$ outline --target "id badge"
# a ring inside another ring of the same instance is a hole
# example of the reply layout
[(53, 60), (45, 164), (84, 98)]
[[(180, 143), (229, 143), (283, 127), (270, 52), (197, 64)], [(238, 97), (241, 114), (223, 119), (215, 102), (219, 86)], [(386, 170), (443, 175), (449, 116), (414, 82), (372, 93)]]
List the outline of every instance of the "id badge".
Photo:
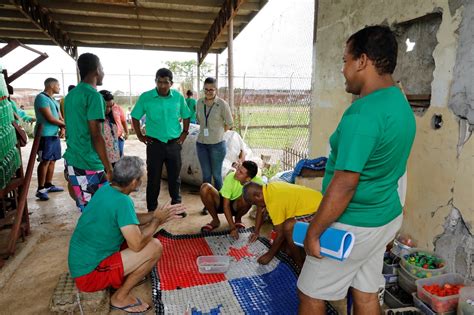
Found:
[(203, 131), (204, 137), (208, 137), (209, 135), (209, 129), (207, 128), (206, 127)]

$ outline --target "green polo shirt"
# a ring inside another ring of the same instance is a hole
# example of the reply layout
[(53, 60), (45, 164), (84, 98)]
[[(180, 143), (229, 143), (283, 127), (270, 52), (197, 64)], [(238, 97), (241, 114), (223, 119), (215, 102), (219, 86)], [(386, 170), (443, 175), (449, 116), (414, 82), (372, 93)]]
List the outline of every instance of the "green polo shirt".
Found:
[(93, 196), (79, 219), (70, 241), (68, 260), (69, 269), (72, 277), (76, 278), (89, 273), (95, 269), (104, 259), (119, 251), (124, 239), (121, 228), (128, 225), (138, 225), (139, 221), (135, 212), (133, 200), (128, 195), (124, 194), (117, 189), (106, 183)]
[(92, 170), (96, 171), (105, 169), (93, 145), (88, 122), (94, 120), (98, 120), (103, 121), (105, 114), (105, 102), (101, 94), (93, 87), (89, 84), (82, 82), (69, 92), (65, 98), (65, 112), (66, 138), (67, 148), (63, 156), (69, 165), (85, 170)]
[(330, 138), (331, 152), (329, 156), (323, 181), (323, 195), (331, 181), (336, 170), (345, 170), (360, 173), (360, 178), (355, 192), (348, 206), (337, 221), (349, 225), (364, 227), (377, 227), (385, 225), (401, 214), (402, 208), (397, 191), (398, 181), (405, 171), (409, 154), (415, 137), (416, 125), (413, 112), (401, 91), (396, 87), (388, 87), (374, 92), (355, 101), (345, 112), (336, 130)]
[(54, 118), (59, 119), (59, 106), (58, 102), (48, 95), (43, 92), (39, 94), (35, 97), (34, 105), (35, 115), (37, 119), (37, 124), (35, 127), (35, 134), (37, 125), (42, 123), (43, 127), (41, 134), (41, 136), (58, 136), (59, 126), (53, 124), (46, 120), (46, 119), (43, 115), (40, 110), (42, 108), (49, 108), (51, 113)]
[(191, 97), (192, 98), (186, 98), (186, 102), (190, 111), (191, 115), (190, 120), (192, 123), (196, 123), (196, 108), (197, 100)]
[(180, 119), (187, 119), (191, 117), (191, 114), (184, 97), (176, 90), (170, 90), (169, 96), (160, 96), (156, 88), (141, 94), (131, 113), (132, 118), (139, 120), (146, 114), (146, 135), (157, 139), (163, 142), (178, 138), (182, 131)]

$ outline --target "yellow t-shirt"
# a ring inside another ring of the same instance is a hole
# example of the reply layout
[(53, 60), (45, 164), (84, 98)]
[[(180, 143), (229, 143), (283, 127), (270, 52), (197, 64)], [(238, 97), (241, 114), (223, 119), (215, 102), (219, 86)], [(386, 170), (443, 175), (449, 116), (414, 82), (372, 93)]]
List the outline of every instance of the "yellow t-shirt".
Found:
[(268, 213), (274, 225), (278, 225), (291, 218), (307, 215), (316, 212), (323, 197), (321, 192), (306, 187), (284, 182), (273, 182), (263, 186), (263, 195)]

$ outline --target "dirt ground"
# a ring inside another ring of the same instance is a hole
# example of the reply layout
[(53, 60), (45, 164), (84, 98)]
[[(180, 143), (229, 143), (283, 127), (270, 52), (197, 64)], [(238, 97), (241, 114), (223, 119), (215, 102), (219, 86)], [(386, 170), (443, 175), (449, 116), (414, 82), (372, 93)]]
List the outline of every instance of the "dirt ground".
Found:
[[(28, 202), (31, 224), (31, 235), (27, 237), (26, 242), (19, 241), (15, 256), (8, 259), (5, 265), (0, 271), (0, 314), (50, 314), (49, 307), (50, 300), (60, 274), (67, 272), (67, 257), (69, 240), (78, 218), (80, 214), (67, 192), (51, 193), (49, 201), (39, 201), (34, 197), (37, 186), (36, 167), (29, 188)], [(197, 187), (182, 185), (183, 202), (187, 207), (188, 216), (183, 219), (170, 222), (162, 227), (174, 234), (198, 233), (201, 226), (210, 221), (210, 216), (202, 216), (200, 212), (203, 206), (197, 191)], [(125, 147), (125, 155), (137, 155), (145, 159), (145, 147), (136, 140), (127, 140)], [(134, 294), (143, 298), (147, 303), (151, 303), (151, 283), (149, 279), (146, 283), (134, 289)], [(67, 187), (63, 174), (64, 167), (62, 159), (56, 163), (53, 181), (56, 185)], [(140, 192), (132, 194), (137, 211), (146, 211), (145, 192), (144, 186)], [(162, 181), (159, 203), (169, 201), (167, 182)], [(22, 150), (23, 159), (25, 168), (30, 153), (32, 141)], [(243, 218), (244, 224), (249, 227), (254, 225), (254, 221), (248, 215)], [(271, 228), (267, 223), (262, 230), (262, 235), (268, 235)], [(221, 219), (222, 225), (218, 230), (223, 230), (227, 228), (223, 215)], [(5, 238), (0, 234), (0, 240)]]

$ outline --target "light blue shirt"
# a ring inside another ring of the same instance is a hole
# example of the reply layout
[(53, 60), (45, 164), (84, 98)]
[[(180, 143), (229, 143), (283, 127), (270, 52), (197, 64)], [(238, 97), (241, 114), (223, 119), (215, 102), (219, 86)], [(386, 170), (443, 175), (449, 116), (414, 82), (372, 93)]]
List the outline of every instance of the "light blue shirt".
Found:
[[(42, 113), (41, 114), (40, 108), (49, 108), (53, 117), (59, 120), (59, 106), (58, 102), (51, 97), (49, 97), (46, 93), (42, 92), (43, 93), (38, 94), (35, 99), (34, 104), (35, 113), (37, 121), (37, 125), (42, 123), (43, 127), (41, 136), (58, 136), (59, 126), (52, 124), (46, 120)], [(36, 126), (35, 128), (35, 134), (36, 132)]]

